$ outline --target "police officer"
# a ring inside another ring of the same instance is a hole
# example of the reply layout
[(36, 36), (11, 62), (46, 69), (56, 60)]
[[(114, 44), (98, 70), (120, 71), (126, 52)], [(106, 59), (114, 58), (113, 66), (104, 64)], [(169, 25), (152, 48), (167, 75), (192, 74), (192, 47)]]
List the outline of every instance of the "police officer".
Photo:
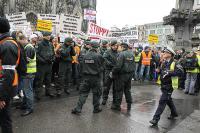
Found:
[(156, 125), (157, 125), (158, 121), (159, 121), (160, 117), (164, 110), (166, 106), (167, 105), (168, 105), (171, 111), (171, 113), (170, 117), (167, 118), (169, 119), (173, 119), (178, 116), (176, 109), (171, 97), (173, 90), (173, 89), (178, 88), (178, 77), (175, 77), (179, 75), (183, 72), (183, 68), (180, 65), (175, 63), (173, 58), (175, 54), (175, 52), (169, 47), (168, 47), (164, 50), (164, 54), (163, 56), (164, 60), (165, 60), (161, 66), (160, 71), (161, 89), (162, 94), (160, 98), (158, 107), (154, 115), (152, 120), (150, 122), (151, 124)]
[(73, 41), (73, 39), (69, 37), (67, 38), (66, 38), (63, 45), (62, 44), (60, 51), (59, 49), (60, 56), (60, 60), (61, 58), (59, 65), (59, 86), (57, 90), (57, 94), (58, 96), (61, 95), (61, 89), (64, 88), (64, 92), (67, 94), (70, 94), (69, 90), (70, 84), (69, 86), (72, 72), (72, 56), (75, 56), (76, 54), (74, 50)]
[(82, 71), (81, 73), (82, 69), (83, 63), (83, 57), (88, 53), (91, 48), (91, 41), (87, 40), (84, 42), (83, 48), (82, 46), (80, 53), (80, 54), (78, 58), (79, 64), (79, 79), (77, 87), (77, 90), (79, 90), (81, 79), (82, 81), (82, 74), (81, 76)]
[(12, 122), (10, 114), (10, 101), (11, 99), (14, 95), (16, 86), (17, 86), (18, 81), (18, 77), (16, 69), (17, 68), (15, 67), (19, 65), (20, 55), (20, 49), (17, 44), (12, 38), (9, 33), (10, 27), (8, 20), (4, 18), (0, 17), (0, 122), (1, 132), (4, 133), (13, 133), (12, 128)]
[(81, 113), (82, 108), (84, 103), (85, 103), (90, 91), (91, 90), (92, 90), (93, 96), (93, 104), (94, 108), (93, 113), (98, 113), (102, 111), (103, 110), (99, 107), (100, 103), (101, 91), (100, 80), (100, 74), (102, 71), (102, 65), (104, 60), (102, 56), (101, 55), (97, 53), (99, 46), (99, 44), (95, 42), (91, 42), (92, 47), (89, 51), (83, 58), (82, 74), (83, 76), (82, 81), (80, 87), (80, 94), (78, 102), (76, 106), (72, 111), (73, 114), (77, 114)]
[(46, 92), (46, 96), (54, 97), (55, 95), (55, 93), (53, 89), (50, 85), (51, 81), (52, 68), (52, 64), (55, 57), (54, 49), (52, 44), (50, 42), (50, 38), (51, 32), (43, 32), (43, 40), (40, 42), (36, 48), (37, 66), (37, 80), (38, 78), (36, 85), (37, 83), (37, 86), (35, 90), (36, 94), (36, 99), (39, 100), (40, 100), (41, 96), (41, 92), (43, 88), (43, 83), (45, 83)]
[(115, 78), (116, 82), (115, 86), (116, 88), (116, 102), (111, 108), (111, 109), (120, 111), (121, 110), (120, 106), (122, 101), (123, 93), (124, 92), (127, 104), (127, 110), (129, 111), (131, 110), (132, 98), (130, 90), (131, 90), (131, 82), (132, 78), (135, 68), (134, 56), (133, 52), (128, 50), (128, 45), (127, 43), (123, 43), (121, 44), (122, 50), (122, 52), (120, 52), (118, 57), (117, 59), (117, 63), (112, 70), (111, 77)]
[(114, 84), (115, 86), (114, 81), (114, 79), (109, 76), (110, 73), (115, 65), (116, 65), (117, 61), (118, 51), (117, 52), (118, 47), (117, 40), (113, 40), (112, 42), (111, 40), (111, 49), (107, 50), (103, 55), (103, 57), (105, 61), (105, 81), (103, 93), (103, 99), (102, 104), (105, 105), (107, 101), (109, 93), (109, 91), (111, 87), (112, 84), (113, 90), (112, 89), (113, 95), (113, 103), (115, 102), (116, 98), (116, 90)]
[(84, 60), (83, 59), (84, 55), (86, 55), (86, 53), (90, 50), (91, 46), (90, 42), (91, 44), (91, 41), (87, 40), (86, 42), (85, 40), (83, 47), (81, 49), (80, 54), (78, 59), (80, 63)]
[(108, 45), (108, 41), (104, 40), (103, 39), (101, 47), (99, 49), (100, 54), (103, 56), (103, 55), (107, 49)]

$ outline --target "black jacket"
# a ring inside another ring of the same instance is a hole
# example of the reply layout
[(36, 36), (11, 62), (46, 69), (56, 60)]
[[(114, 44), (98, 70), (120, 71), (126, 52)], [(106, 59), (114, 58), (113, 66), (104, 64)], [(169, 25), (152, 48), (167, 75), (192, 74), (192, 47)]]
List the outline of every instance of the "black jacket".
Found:
[[(7, 38), (7, 40), (11, 40), (13, 38), (9, 38), (10, 36), (9, 32), (4, 34), (3, 33), (0, 37), (1, 44), (0, 45), (0, 56), (2, 63), (2, 65), (16, 65), (16, 64), (18, 57), (18, 47), (16, 45), (9, 41), (5, 41)], [(0, 100), (4, 100), (5, 101), (11, 98), (12, 98), (13, 95), (15, 90), (14, 89), (12, 85), (12, 82), (14, 78), (14, 70), (3, 70), (2, 73), (3, 77), (0, 78)]]
[(108, 70), (112, 70), (112, 68), (116, 65), (117, 61), (118, 52), (116, 51), (112, 51), (114, 50), (111, 49), (107, 50), (103, 55), (104, 60), (105, 58), (105, 69)]
[(60, 57), (62, 62), (72, 62), (72, 56), (75, 56), (76, 54), (73, 46), (69, 46), (64, 44), (61, 46), (60, 53)]
[(101, 71), (102, 73), (103, 68), (103, 64), (104, 60), (102, 56), (95, 51), (96, 50), (91, 49), (83, 58), (82, 74), (85, 75), (101, 76), (100, 75)]
[(40, 64), (52, 64), (53, 60), (54, 62), (55, 56), (54, 49), (52, 44), (47, 40), (43, 39), (43, 41), (41, 41), (38, 45), (36, 49), (37, 63)]
[(179, 76), (183, 73), (183, 69), (182, 66), (177, 63), (175, 65), (174, 71), (171, 71), (170, 68), (171, 65), (174, 60), (172, 58), (171, 60), (167, 62), (168, 61), (163, 62), (162, 67), (161, 65), (160, 76), (161, 84), (161, 88), (168, 89), (172, 91), (173, 91), (172, 84), (172, 77), (175, 76)]
[(121, 52), (120, 52), (118, 57), (117, 59), (117, 63), (112, 70), (113, 73), (116, 74), (120, 74), (133, 73), (135, 69), (135, 66), (134, 55), (132, 51), (125, 50)]

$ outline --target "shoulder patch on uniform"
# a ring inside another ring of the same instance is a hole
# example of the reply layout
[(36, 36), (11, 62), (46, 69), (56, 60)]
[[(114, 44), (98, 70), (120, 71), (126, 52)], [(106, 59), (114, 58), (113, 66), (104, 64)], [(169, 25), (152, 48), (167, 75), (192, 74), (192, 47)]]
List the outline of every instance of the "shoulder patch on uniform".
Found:
[(94, 64), (94, 60), (90, 59), (86, 59), (83, 61), (87, 64)]

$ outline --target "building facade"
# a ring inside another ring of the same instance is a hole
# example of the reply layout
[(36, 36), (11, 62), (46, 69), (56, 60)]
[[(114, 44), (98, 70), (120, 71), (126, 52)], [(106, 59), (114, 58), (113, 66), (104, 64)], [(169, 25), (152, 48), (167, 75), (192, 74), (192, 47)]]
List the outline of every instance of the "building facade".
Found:
[[(155, 44), (162, 47), (164, 46), (171, 45), (172, 45), (172, 42), (168, 40), (168, 36), (172, 35), (174, 34), (174, 30), (173, 26), (167, 25), (163, 25), (163, 22), (156, 22), (158, 23), (153, 23), (145, 24), (141, 27), (143, 27), (143, 30), (141, 32), (139, 31), (141, 33), (142, 37), (141, 37), (143, 41), (143, 43), (148, 43), (148, 37), (151, 33), (152, 34), (158, 35), (158, 44)], [(143, 37), (145, 38), (142, 38)]]
[(164, 25), (170, 25), (174, 26), (174, 37), (175, 45), (174, 45), (177, 49), (181, 48), (185, 47), (183, 48), (191, 49), (198, 41), (197, 35), (195, 35), (196, 33), (194, 32), (199, 30), (195, 30), (195, 28), (200, 22), (200, 0), (176, 0), (176, 3), (175, 8), (172, 9), (169, 15), (164, 17), (163, 19), (164, 21)]

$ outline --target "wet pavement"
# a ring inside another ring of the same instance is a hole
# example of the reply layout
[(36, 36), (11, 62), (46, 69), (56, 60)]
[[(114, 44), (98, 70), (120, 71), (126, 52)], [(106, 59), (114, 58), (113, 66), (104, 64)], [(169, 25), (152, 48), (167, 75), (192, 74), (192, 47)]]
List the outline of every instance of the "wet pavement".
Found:
[[(93, 109), (92, 104), (92, 95), (89, 96), (80, 116), (72, 115), (70, 110), (73, 109), (78, 99), (77, 92), (73, 92), (71, 96), (63, 96), (59, 98), (52, 99), (46, 98), (40, 102), (36, 103), (34, 113), (29, 116), (25, 117), (20, 116), (21, 112), (20, 110), (12, 109), (13, 115), (13, 124), (15, 133), (155, 133), (166, 132), (171, 131), (177, 127), (189, 116), (196, 110), (200, 110), (200, 96), (193, 96), (185, 95), (181, 90), (176, 90), (173, 95), (173, 99), (177, 108), (179, 116), (176, 120), (171, 121), (166, 118), (170, 115), (169, 107), (167, 107), (164, 112), (159, 123), (158, 127), (151, 127), (149, 123), (157, 107), (159, 99), (160, 93), (161, 93), (157, 85), (147, 85), (144, 86), (138, 85), (132, 87), (132, 96), (134, 101), (131, 112), (127, 114), (125, 98), (120, 108), (122, 108), (121, 112), (117, 112), (110, 109), (112, 96), (110, 95), (107, 105), (102, 106), (103, 110), (100, 114), (92, 114)], [(177, 131), (181, 132), (181, 128)]]

